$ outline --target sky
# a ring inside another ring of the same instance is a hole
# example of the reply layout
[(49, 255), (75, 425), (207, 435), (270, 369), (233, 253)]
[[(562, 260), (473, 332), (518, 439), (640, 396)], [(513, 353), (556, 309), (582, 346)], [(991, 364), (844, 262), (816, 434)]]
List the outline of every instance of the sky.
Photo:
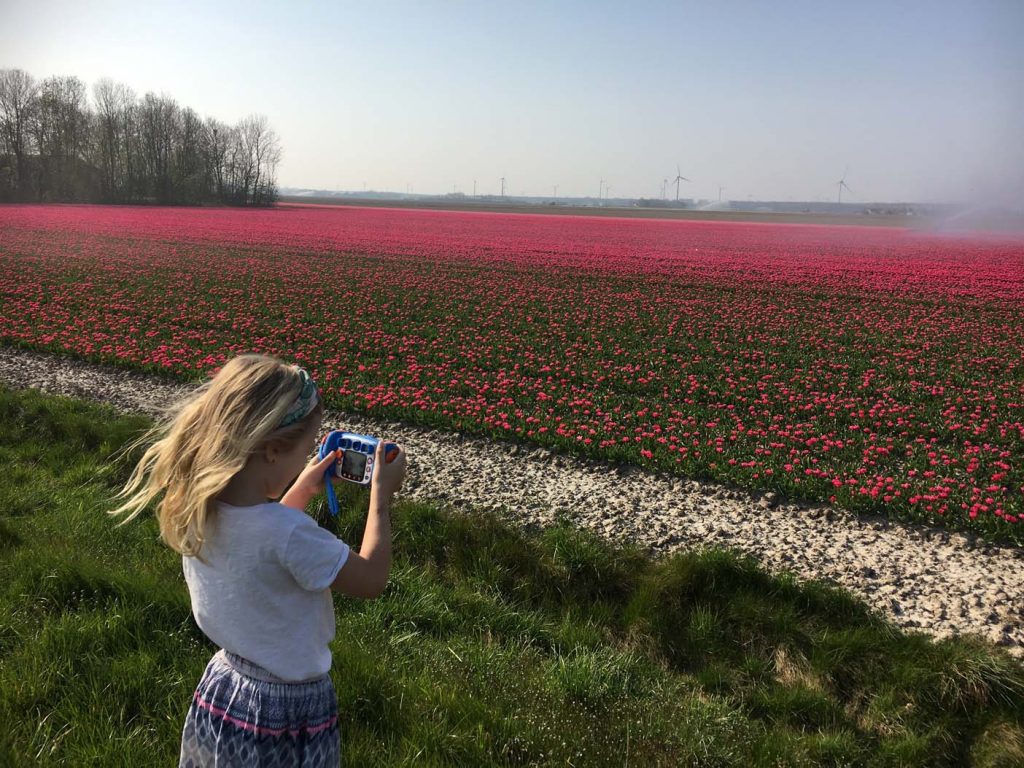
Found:
[(283, 154), (276, 179), (281, 187), (431, 193), (499, 194), (503, 175), (509, 195), (576, 196), (661, 197), (664, 180), (681, 170), (680, 197), (717, 200), (836, 200), (838, 180), (845, 175), (850, 202), (977, 202), (1024, 199), (1024, 4), (1021, 0), (738, 2), (403, 2), (117, 2), (0, 0), (0, 68), (21, 68), (36, 77), (76, 75), (91, 88), (103, 76), (129, 85), (137, 94), (164, 93), (202, 114), (232, 123), (251, 113), (264, 113), (280, 138)]

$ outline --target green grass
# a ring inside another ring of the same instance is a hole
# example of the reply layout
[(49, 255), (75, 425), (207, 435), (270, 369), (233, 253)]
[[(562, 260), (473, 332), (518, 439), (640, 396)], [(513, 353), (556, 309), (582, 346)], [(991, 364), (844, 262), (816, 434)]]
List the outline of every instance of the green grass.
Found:
[[(485, 514), (463, 514), (403, 500), (395, 508), (393, 577), (382, 599), (362, 602), (337, 596), (333, 675), (339, 698), (343, 746), (347, 764), (400, 765), (1007, 766), (1024, 764), (1024, 668), (1003, 650), (974, 637), (935, 641), (924, 635), (901, 633), (843, 590), (766, 575), (750, 560), (722, 550), (682, 553), (653, 562), (635, 548), (611, 546), (563, 521), (544, 531), (524, 532)], [(150, 422), (121, 416), (105, 406), (0, 388), (0, 689), (0, 765), (171, 765), (176, 761), (181, 725), (193, 688), (214, 648), (194, 626), (178, 556), (160, 543), (152, 515), (118, 528), (102, 512), (131, 467), (111, 465), (110, 456)], [(342, 516), (322, 522), (358, 546), (366, 507), (365, 490), (345, 485)]]

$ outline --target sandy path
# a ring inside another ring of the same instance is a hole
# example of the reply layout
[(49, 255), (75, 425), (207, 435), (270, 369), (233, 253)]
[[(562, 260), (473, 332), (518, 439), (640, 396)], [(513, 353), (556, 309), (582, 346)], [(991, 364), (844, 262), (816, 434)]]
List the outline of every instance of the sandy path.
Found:
[[(939, 636), (976, 632), (1024, 658), (1024, 548), (991, 545), (971, 536), (859, 516), (822, 505), (773, 504), (771, 499), (638, 470), (621, 471), (517, 446), (372, 420), (362, 416), (327, 412), (324, 427), (384, 435), (403, 444), (411, 457), (403, 496), (490, 509), (518, 522), (546, 523), (561, 509), (578, 522), (615, 541), (630, 537), (656, 554), (708, 544), (727, 546), (755, 556), (770, 572), (788, 568), (799, 576), (835, 582), (859, 595), (901, 627), (925, 630)], [(0, 379), (16, 388), (35, 387), (50, 392), (106, 402), (124, 411), (155, 415), (156, 409), (187, 389), (158, 378), (46, 354), (0, 347)]]

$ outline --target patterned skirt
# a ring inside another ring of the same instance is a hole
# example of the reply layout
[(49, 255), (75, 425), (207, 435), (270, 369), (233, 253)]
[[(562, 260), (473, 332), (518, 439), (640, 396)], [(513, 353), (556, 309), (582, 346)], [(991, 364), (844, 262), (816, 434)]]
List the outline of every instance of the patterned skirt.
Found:
[(288, 682), (274, 676), (261, 667), (222, 649), (210, 660), (196, 689), (183, 728), (179, 768), (233, 767), (286, 768), (293, 766), (335, 768), (340, 765), (340, 741), (335, 690), (329, 674), (310, 681)]

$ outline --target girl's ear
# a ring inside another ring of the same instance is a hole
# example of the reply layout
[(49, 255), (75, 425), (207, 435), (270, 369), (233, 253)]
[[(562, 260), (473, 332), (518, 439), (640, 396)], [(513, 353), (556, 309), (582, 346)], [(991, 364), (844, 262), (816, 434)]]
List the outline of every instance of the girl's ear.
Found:
[(261, 456), (267, 463), (274, 463), (284, 451), (283, 445), (279, 441), (272, 439), (268, 439), (256, 453), (256, 455)]

